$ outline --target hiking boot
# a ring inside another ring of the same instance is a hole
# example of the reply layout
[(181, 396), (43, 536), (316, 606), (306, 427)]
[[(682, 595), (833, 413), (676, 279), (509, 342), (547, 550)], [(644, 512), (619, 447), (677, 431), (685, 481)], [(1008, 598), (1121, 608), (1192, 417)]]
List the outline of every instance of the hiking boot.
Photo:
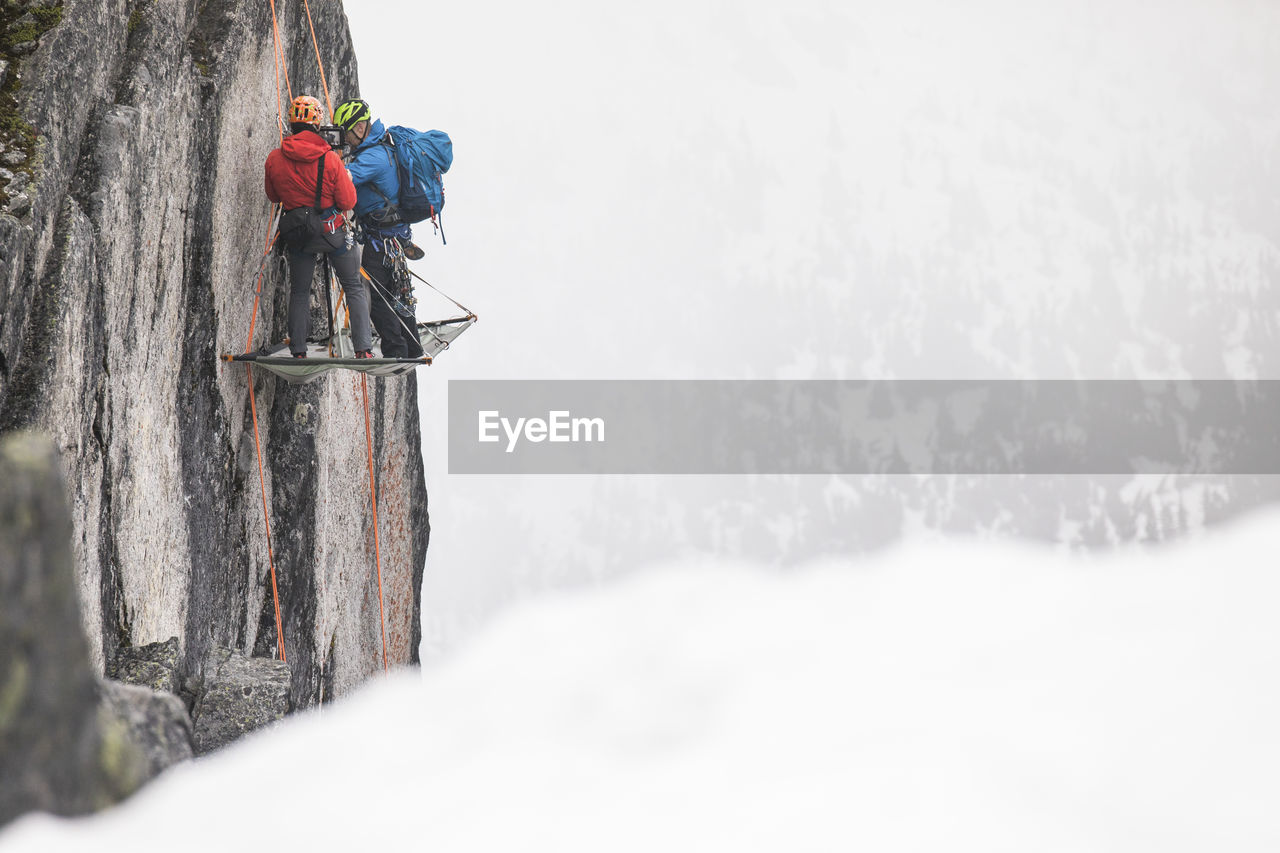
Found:
[(371, 350), (364, 350), (355, 352), (354, 358), (359, 359), (368, 359), (373, 357)]
[(296, 359), (305, 359), (308, 357), (305, 351), (300, 353), (292, 353), (292, 357)]
[(406, 259), (416, 261), (422, 259), (425, 255), (424, 250), (410, 240), (405, 239), (401, 241), (402, 250)]

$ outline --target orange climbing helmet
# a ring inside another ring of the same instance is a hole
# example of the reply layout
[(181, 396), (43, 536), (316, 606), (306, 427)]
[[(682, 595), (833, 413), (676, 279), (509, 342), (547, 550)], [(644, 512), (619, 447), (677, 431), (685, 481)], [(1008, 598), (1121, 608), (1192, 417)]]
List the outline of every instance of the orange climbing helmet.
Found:
[(322, 119), (321, 104), (317, 99), (311, 96), (302, 95), (293, 99), (289, 108), (289, 124), (300, 123), (315, 126), (320, 126)]

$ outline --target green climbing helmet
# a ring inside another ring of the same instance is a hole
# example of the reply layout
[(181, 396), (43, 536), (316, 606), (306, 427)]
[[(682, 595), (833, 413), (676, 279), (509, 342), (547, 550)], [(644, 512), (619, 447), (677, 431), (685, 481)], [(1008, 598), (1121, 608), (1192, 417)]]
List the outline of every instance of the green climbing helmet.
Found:
[(345, 131), (351, 131), (358, 122), (372, 120), (372, 115), (370, 107), (364, 100), (352, 99), (341, 103), (333, 112), (333, 121)]

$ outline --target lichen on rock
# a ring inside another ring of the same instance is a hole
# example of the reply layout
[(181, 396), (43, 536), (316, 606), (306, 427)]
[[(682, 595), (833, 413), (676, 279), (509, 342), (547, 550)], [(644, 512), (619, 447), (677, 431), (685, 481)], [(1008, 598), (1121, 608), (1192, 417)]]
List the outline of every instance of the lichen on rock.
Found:
[[(99, 683), (100, 701), (100, 714), (104, 727), (109, 727), (115, 740), (111, 749), (141, 755), (143, 760), (141, 771), (136, 766), (130, 771), (139, 774), (139, 782), (152, 778), (169, 767), (193, 756), (191, 720), (184, 704), (177, 696), (143, 687), (104, 680)], [(124, 748), (126, 743), (133, 744), (131, 749)]]
[[(0, 115), (0, 142), (6, 150), (5, 162), (10, 166), (21, 167), (28, 179), (32, 174), (31, 160), (36, 151), (37, 131), (25, 118), (17, 99), (21, 81), (20, 70), (23, 58), (35, 52), (39, 45), (39, 39), (62, 20), (63, 8), (60, 3), (30, 2), (6, 2), (0, 9)], [(30, 200), (24, 195), (18, 200), (22, 188), (14, 186), (11, 177), (0, 188), (0, 207), (20, 218), (30, 212)]]
[(108, 677), (126, 684), (145, 687), (155, 691), (177, 694), (180, 688), (178, 671), (179, 665), (179, 642), (176, 636), (166, 641), (149, 644), (139, 647), (121, 647), (107, 670)]
[(204, 681), (194, 712), (194, 744), (196, 755), (206, 754), (243, 736), (279, 721), (291, 710), (289, 698), (290, 673), (285, 663), (263, 658), (249, 658), (234, 650), (216, 650)]

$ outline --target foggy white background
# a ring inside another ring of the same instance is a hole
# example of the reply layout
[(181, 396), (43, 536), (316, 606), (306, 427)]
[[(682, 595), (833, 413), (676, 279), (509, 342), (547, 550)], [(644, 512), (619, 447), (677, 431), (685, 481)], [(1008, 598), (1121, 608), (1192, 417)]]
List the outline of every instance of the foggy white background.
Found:
[[(446, 179), (446, 248), (419, 231), (429, 256), (415, 268), (482, 318), (420, 381), (433, 532), (424, 591), (424, 656), (446, 651), (505, 602), (688, 554), (715, 554), (779, 565), (882, 546), (923, 527), (981, 536), (1022, 536), (1076, 548), (1177, 537), (1280, 495), (1268, 478), (1024, 479), (725, 478), (522, 479), (449, 477), (446, 472), (446, 380), (462, 378), (1276, 378), (1280, 149), (1280, 7), (1265, 2), (1016, 2), (792, 3), (655, 2), (629, 6), (588, 2), (441, 4), (367, 0), (347, 5), (365, 97), (388, 122), (445, 129), (454, 137), (456, 164)], [(445, 315), (453, 307), (422, 294), (421, 317)]]

